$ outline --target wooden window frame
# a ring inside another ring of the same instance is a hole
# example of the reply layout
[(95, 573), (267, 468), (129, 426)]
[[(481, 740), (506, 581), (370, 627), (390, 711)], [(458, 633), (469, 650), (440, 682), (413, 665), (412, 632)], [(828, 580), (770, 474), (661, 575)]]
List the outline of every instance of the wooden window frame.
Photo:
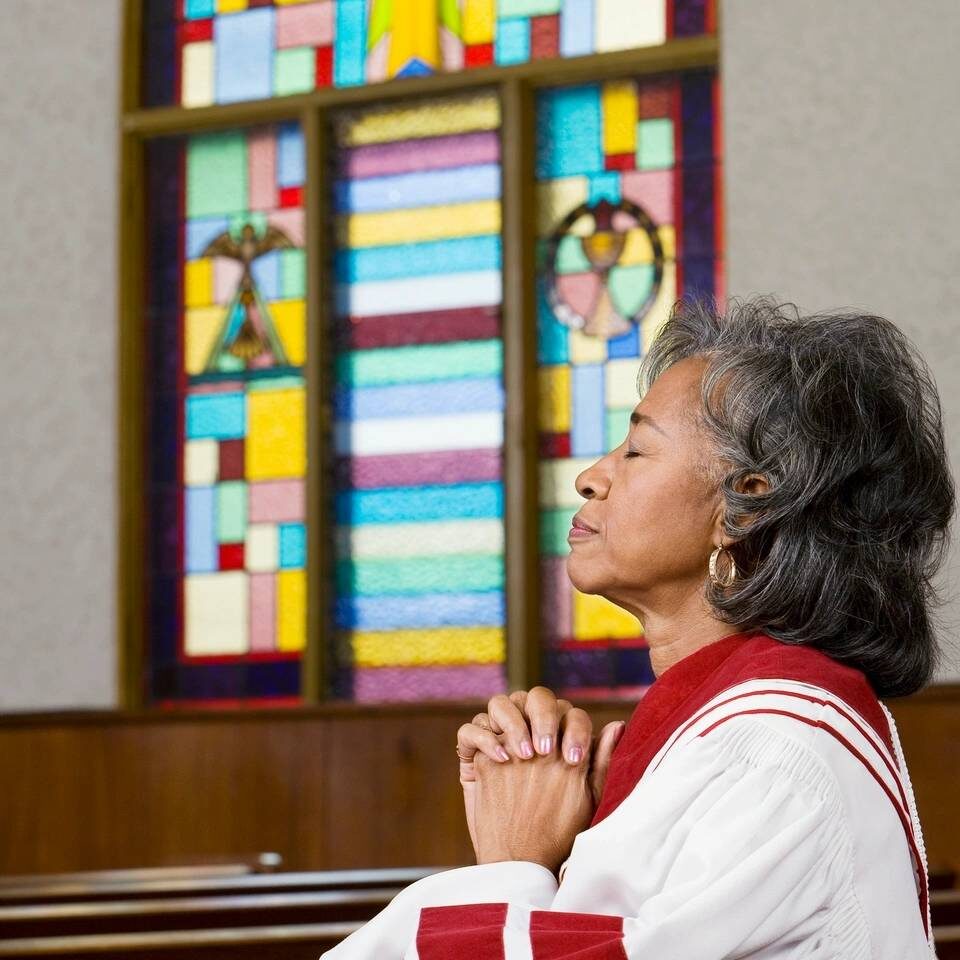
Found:
[(303, 706), (323, 704), (330, 671), (328, 637), (334, 625), (324, 613), (333, 607), (329, 493), (321, 481), (330, 474), (332, 414), (328, 371), (332, 357), (329, 298), (320, 294), (329, 288), (332, 242), (329, 232), (329, 193), (324, 184), (331, 151), (329, 116), (339, 109), (484, 89), (498, 90), (501, 102), (503, 290), (501, 335), (504, 343), (505, 426), (503, 454), (507, 676), (510, 689), (525, 688), (540, 676), (541, 650), (537, 406), (537, 348), (535, 316), (535, 256), (534, 96), (542, 88), (719, 67), (719, 9), (715, 34), (669, 40), (661, 45), (567, 59), (556, 58), (343, 88), (329, 87), (294, 96), (196, 108), (177, 106), (140, 108), (142, 0), (125, 0), (120, 99), (120, 182), (118, 220), (118, 324), (119, 330), (118, 449), (119, 501), (118, 508), (117, 631), (119, 703), (123, 709), (143, 709), (147, 627), (145, 609), (147, 571), (144, 562), (146, 507), (144, 488), (146, 378), (142, 324), (144, 279), (145, 205), (144, 147), (150, 139), (268, 123), (299, 121), (304, 132), (306, 148), (307, 363), (306, 370), (307, 424), (307, 627), (301, 674)]

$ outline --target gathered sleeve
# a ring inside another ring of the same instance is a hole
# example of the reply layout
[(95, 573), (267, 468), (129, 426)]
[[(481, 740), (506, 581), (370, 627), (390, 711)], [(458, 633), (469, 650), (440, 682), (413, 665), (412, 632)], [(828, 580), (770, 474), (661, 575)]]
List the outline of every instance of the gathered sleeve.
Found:
[[(839, 894), (852, 855), (840, 795), (829, 769), (810, 747), (755, 718), (741, 718), (676, 750), (652, 775), (645, 776), (630, 795), (608, 818), (578, 836), (558, 885), (545, 867), (517, 862), (468, 867), (431, 876), (412, 885), (367, 926), (325, 955), (332, 960), (446, 960), (467, 956), (481, 960), (716, 960), (736, 956), (794, 956), (790, 953), (762, 952), (772, 945), (815, 937), (825, 921), (827, 905), (845, 901)], [(864, 931), (854, 898), (828, 935), (841, 943), (838, 955), (855, 959), (862, 954)]]

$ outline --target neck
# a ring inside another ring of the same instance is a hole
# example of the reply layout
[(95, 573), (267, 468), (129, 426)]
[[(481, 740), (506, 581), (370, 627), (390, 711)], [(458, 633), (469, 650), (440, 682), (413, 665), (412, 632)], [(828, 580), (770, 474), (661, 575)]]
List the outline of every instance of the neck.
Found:
[(741, 628), (736, 625), (719, 621), (711, 617), (685, 618), (661, 618), (654, 615), (641, 616), (645, 638), (649, 647), (651, 664), (654, 674), (658, 677), (676, 663), (703, 647), (732, 634), (741, 632)]

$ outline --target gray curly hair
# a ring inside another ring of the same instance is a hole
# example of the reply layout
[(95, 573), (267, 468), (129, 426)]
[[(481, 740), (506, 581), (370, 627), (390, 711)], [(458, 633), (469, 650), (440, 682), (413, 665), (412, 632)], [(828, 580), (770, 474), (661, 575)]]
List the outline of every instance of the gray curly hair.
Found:
[[(765, 296), (746, 300), (732, 298), (725, 311), (704, 299), (677, 301), (642, 362), (637, 385), (641, 394), (671, 365), (691, 356), (706, 358), (697, 422), (713, 444), (703, 462), (704, 475), (720, 486), (725, 504), (724, 526), (739, 575), (726, 589), (706, 580), (706, 598), (720, 620), (763, 631), (784, 642), (810, 645), (864, 672), (879, 697), (902, 696), (916, 691), (929, 680), (939, 658), (931, 611), (940, 600), (931, 581), (944, 557), (956, 494), (946, 455), (939, 398), (930, 370), (908, 337), (886, 318), (861, 313), (820, 313), (801, 317), (796, 305)], [(763, 475), (770, 489), (760, 494), (741, 492), (748, 475)]]

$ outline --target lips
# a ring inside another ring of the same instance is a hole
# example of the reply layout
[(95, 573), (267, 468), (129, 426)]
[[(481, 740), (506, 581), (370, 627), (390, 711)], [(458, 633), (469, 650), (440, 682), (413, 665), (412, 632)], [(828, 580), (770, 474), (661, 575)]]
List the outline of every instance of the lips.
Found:
[(575, 529), (579, 529), (594, 533), (598, 532), (597, 529), (591, 526), (580, 519), (579, 516), (575, 516), (572, 521), (572, 525)]

